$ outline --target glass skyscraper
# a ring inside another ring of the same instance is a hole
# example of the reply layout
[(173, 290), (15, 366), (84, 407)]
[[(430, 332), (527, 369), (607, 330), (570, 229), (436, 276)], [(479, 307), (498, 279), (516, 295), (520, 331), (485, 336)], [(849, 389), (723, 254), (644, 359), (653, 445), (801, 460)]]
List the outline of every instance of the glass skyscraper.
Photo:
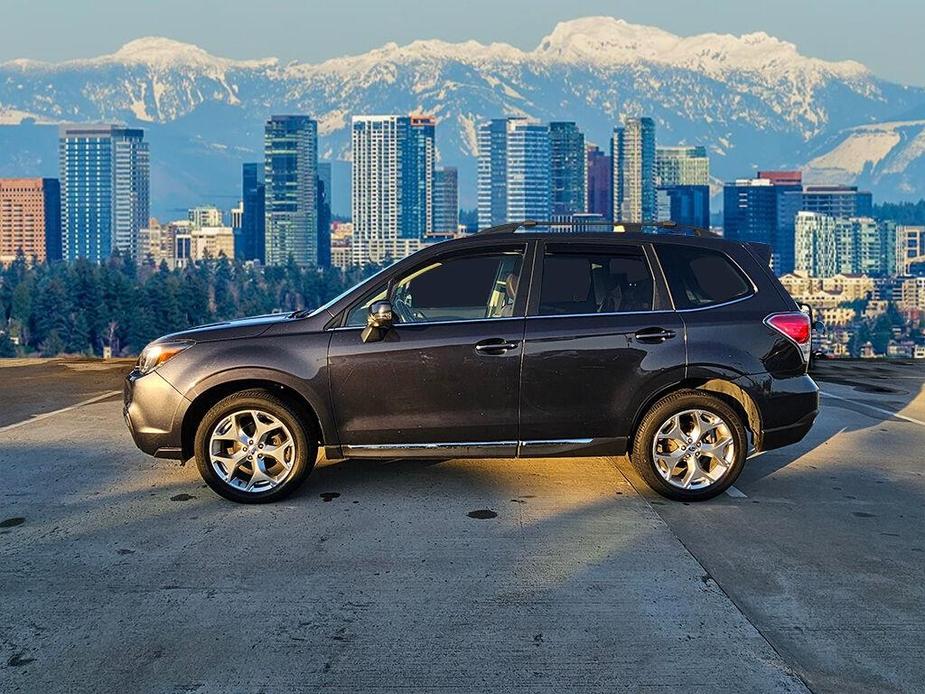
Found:
[(240, 249), (236, 249), (236, 256), (242, 260), (257, 260), (265, 263), (265, 204), (264, 163), (243, 163), (242, 174), (242, 199), (244, 208), (242, 221)]
[(308, 116), (295, 115), (271, 116), (265, 127), (265, 214), (266, 264), (285, 264), (291, 256), (298, 265), (318, 265), (317, 230), (318, 225), (317, 196), (317, 123)]
[(585, 138), (574, 122), (550, 122), (549, 127), (551, 166), (551, 211), (553, 215), (571, 214), (585, 212), (588, 206)]
[(615, 219), (628, 222), (639, 222), (655, 220), (657, 216), (656, 201), (655, 152), (655, 123), (650, 117), (626, 118), (622, 127), (615, 128), (612, 141), (613, 193), (613, 207)]
[(150, 169), (148, 143), (144, 141), (144, 130), (110, 125), (61, 126), (59, 133), (59, 156), (61, 196), (62, 254), (65, 259), (86, 258), (99, 263), (117, 250), (132, 255), (137, 253), (140, 230), (148, 226)]
[(605, 220), (613, 220), (613, 199), (612, 186), (613, 182), (612, 159), (610, 155), (602, 150), (596, 145), (590, 143), (587, 147), (587, 180), (588, 212), (592, 214), (598, 214)]
[(411, 115), (409, 118), (408, 145), (402, 167), (403, 197), (403, 213), (398, 235), (403, 238), (422, 238), (433, 231), (433, 187), (435, 164), (435, 133), (436, 119), (429, 115)]
[(507, 131), (510, 118), (491, 119), (479, 127), (478, 136), (477, 191), (478, 226), (483, 229), (510, 221), (507, 206)]
[(331, 213), (332, 167), (330, 162), (319, 162), (318, 167), (317, 191), (318, 211), (317, 243), (318, 251), (318, 267), (331, 267)]
[(665, 187), (681, 185), (688, 185), (709, 186), (709, 160), (707, 156), (705, 147), (701, 146), (656, 147), (656, 179), (658, 187)]
[(444, 167), (435, 171), (434, 184), (433, 205), (434, 211), (433, 232), (439, 234), (454, 233), (458, 230), (459, 219), (458, 196), (458, 170), (454, 167)]
[(548, 220), (551, 213), (551, 159), (549, 127), (526, 119), (508, 118), (491, 120), (479, 128), (478, 193), (478, 221), (481, 228), (525, 219)]
[(754, 241), (769, 244), (772, 248), (772, 267), (779, 276), (794, 270), (795, 218), (802, 205), (802, 183), (798, 172), (759, 172), (758, 177), (753, 179), (740, 179), (724, 185), (724, 236), (733, 240)]

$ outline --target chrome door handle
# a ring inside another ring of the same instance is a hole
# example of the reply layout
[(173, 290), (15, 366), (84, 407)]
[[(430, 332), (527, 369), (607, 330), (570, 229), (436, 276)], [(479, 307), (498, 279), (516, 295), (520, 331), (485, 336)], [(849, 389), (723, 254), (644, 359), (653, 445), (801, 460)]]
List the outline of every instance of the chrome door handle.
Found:
[(477, 352), (490, 354), (495, 353), (503, 353), (507, 351), (515, 349), (519, 346), (516, 342), (505, 341), (501, 339), (491, 339), (480, 342), (475, 345), (475, 349)]
[(634, 337), (637, 341), (645, 343), (651, 343), (658, 344), (674, 337), (676, 333), (671, 330), (660, 328), (647, 328), (639, 330), (634, 333)]

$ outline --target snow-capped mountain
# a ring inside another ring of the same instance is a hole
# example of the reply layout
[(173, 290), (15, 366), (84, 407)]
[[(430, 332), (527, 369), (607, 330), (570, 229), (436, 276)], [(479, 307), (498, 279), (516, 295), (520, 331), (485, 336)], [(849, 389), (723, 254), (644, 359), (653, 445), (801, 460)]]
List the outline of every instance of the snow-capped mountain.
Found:
[(526, 115), (545, 120), (576, 120), (590, 139), (606, 148), (612, 127), (626, 115), (652, 115), (656, 120), (659, 143), (705, 143), (713, 155), (713, 173), (720, 178), (748, 176), (756, 169), (810, 164), (810, 172), (828, 180), (860, 181), (888, 199), (925, 194), (925, 168), (918, 159), (925, 149), (925, 122), (915, 116), (925, 105), (925, 91), (882, 80), (854, 61), (830, 62), (802, 55), (794, 45), (764, 34), (678, 36), (662, 30), (606, 17), (591, 17), (560, 23), (531, 51), (504, 44), (454, 43), (432, 40), (401, 46), (391, 43), (368, 53), (311, 64), (282, 64), (277, 59), (235, 60), (210, 55), (198, 47), (164, 38), (138, 38), (109, 56), (54, 63), (18, 59), (0, 65), (0, 174), (55, 174), (55, 131), (45, 125), (78, 121), (121, 121), (146, 127), (152, 144), (153, 198), (165, 209), (238, 194), (240, 161), (260, 159), (263, 120), (272, 113), (304, 112), (318, 119), (323, 158), (349, 158), (349, 124), (351, 114), (426, 112), (438, 115), (438, 147), (441, 163), (460, 166), (463, 204), (473, 204), (476, 127), (481, 120), (504, 115)]

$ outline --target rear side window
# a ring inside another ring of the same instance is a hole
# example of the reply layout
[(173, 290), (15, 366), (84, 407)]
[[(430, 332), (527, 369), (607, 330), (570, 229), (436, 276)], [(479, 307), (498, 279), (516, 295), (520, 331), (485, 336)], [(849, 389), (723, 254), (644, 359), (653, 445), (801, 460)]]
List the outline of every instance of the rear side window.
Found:
[(539, 315), (556, 315), (634, 312), (652, 310), (654, 286), (650, 269), (641, 251), (633, 248), (619, 249), (590, 249), (586, 251), (574, 248), (557, 250), (553, 247), (546, 250), (544, 257)]
[(714, 250), (665, 244), (659, 244), (656, 249), (677, 309), (697, 308), (726, 302), (747, 296), (752, 293), (752, 286), (737, 266), (724, 254)]

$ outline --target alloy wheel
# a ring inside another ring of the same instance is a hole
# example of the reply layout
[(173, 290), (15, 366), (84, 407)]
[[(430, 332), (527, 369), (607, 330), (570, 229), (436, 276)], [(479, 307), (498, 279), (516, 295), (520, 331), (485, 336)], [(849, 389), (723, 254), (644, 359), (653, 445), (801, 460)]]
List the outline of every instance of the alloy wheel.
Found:
[(731, 428), (720, 416), (707, 410), (699, 409), (689, 409), (672, 415), (657, 429), (652, 446), (652, 454), (656, 469), (662, 478), (674, 487), (687, 490), (705, 489), (718, 483), (732, 467), (735, 461), (735, 445)]
[(209, 462), (217, 476), (232, 488), (249, 493), (266, 492), (284, 483), (292, 472), (296, 458), (295, 441), (289, 428), (277, 417), (260, 409), (248, 409), (234, 412), (222, 418), (212, 431), (209, 444)]

